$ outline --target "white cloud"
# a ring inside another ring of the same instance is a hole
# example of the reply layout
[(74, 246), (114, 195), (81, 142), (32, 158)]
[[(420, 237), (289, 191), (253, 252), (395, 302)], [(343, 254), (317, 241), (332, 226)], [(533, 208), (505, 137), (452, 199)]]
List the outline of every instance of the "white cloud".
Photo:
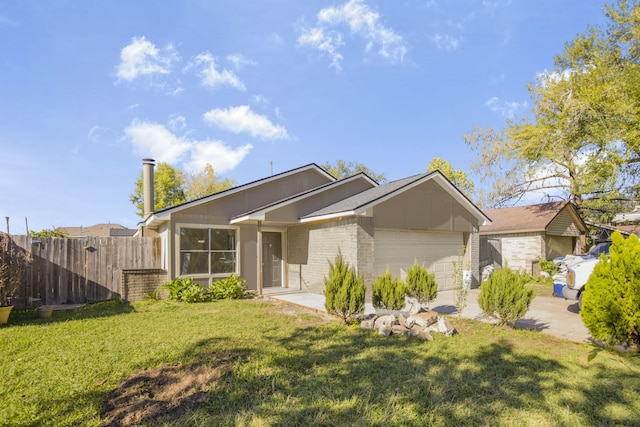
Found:
[(488, 107), (494, 112), (500, 113), (504, 117), (511, 119), (515, 117), (519, 111), (524, 110), (528, 108), (528, 102), (524, 101), (525, 102), (520, 103), (513, 101), (500, 101), (498, 97), (493, 97), (484, 104)]
[(248, 65), (256, 65), (256, 62), (246, 58), (243, 55), (239, 54), (231, 54), (226, 57), (228, 61), (232, 63), (233, 64), (235, 69), (238, 70)]
[(181, 131), (185, 130), (187, 126), (185, 117), (179, 114), (171, 114), (169, 117), (167, 124), (168, 128), (174, 132)]
[(120, 55), (121, 62), (117, 67), (117, 76), (119, 80), (133, 81), (135, 79), (142, 76), (150, 76), (160, 74), (166, 74), (170, 73), (171, 64), (179, 59), (178, 55), (171, 44), (161, 50), (143, 36), (138, 38), (134, 37), (131, 43), (123, 48)]
[(255, 94), (252, 98), (254, 103), (258, 105), (267, 105), (270, 103), (269, 99), (264, 96), (260, 94), (256, 95)]
[(253, 112), (247, 104), (243, 106), (231, 107), (224, 109), (214, 109), (207, 112), (203, 115), (204, 121), (208, 123), (216, 126), (226, 131), (234, 133), (247, 133), (254, 137), (262, 139), (288, 139), (289, 135), (287, 131), (283, 126), (275, 125), (265, 116)]
[[(129, 126), (125, 129), (125, 133), (129, 139), (136, 154), (142, 157), (150, 157), (159, 162), (166, 162), (172, 164), (182, 163), (192, 171), (201, 171), (207, 163), (212, 165), (216, 171), (221, 173), (233, 169), (243, 160), (253, 147), (250, 143), (233, 149), (220, 141), (210, 140), (192, 140), (182, 136), (178, 136), (161, 124), (134, 119)], [(173, 123), (181, 123), (184, 118), (175, 114)]]
[(200, 68), (199, 75), (201, 78), (201, 84), (206, 87), (214, 88), (227, 85), (242, 91), (247, 90), (244, 84), (234, 72), (226, 69), (221, 70), (217, 69), (216, 58), (207, 51), (196, 56), (194, 64), (190, 64), (187, 68), (193, 65)]
[(330, 7), (320, 10), (317, 15), (317, 22), (315, 27), (303, 30), (297, 41), (299, 46), (308, 46), (319, 50), (329, 56), (331, 60), (331, 66), (340, 72), (343, 57), (339, 50), (344, 43), (342, 33), (334, 29), (345, 24), (353, 34), (358, 36), (366, 41), (365, 50), (368, 54), (375, 50), (378, 56), (391, 63), (398, 63), (403, 62), (407, 49), (401, 36), (396, 33), (391, 29), (384, 26), (380, 21), (380, 15), (368, 7), (363, 0), (350, 0), (346, 3), (337, 7)]
[(440, 50), (445, 50), (450, 51), (458, 49), (462, 41), (462, 37), (455, 37), (448, 35), (444, 35), (436, 33), (431, 39), (436, 46)]
[(234, 149), (226, 145), (219, 141), (200, 141), (193, 144), (191, 154), (191, 160), (185, 164), (191, 171), (200, 171), (204, 169), (207, 163), (211, 165), (217, 173), (222, 173), (234, 169), (247, 155), (253, 147), (250, 143)]
[(160, 124), (141, 121), (135, 118), (125, 130), (125, 134), (130, 139), (136, 154), (145, 157), (151, 157), (160, 162), (175, 163), (179, 161), (187, 154), (192, 145), (186, 140), (175, 135), (164, 126)]

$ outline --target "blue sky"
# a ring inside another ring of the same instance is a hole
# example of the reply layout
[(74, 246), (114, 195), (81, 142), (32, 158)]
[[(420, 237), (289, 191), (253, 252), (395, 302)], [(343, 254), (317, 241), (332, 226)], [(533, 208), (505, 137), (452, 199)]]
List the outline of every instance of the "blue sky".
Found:
[(391, 180), (423, 172), (433, 157), (445, 158), (456, 168), (468, 169), (473, 157), (461, 138), (475, 126), (503, 126), (506, 118), (526, 115), (532, 105), (525, 85), (553, 66), (554, 56), (587, 25), (605, 23), (601, 2), (578, 0), (457, 0), (213, 1), (54, 1), (7, 0), (0, 3), (0, 216), (10, 216), (12, 233), (24, 234), (26, 216), (30, 229), (115, 223), (134, 228), (139, 220), (129, 198), (146, 156), (182, 169), (199, 171), (209, 162), (219, 174), (241, 184), (313, 162), (320, 164), (340, 160), (360, 162)]

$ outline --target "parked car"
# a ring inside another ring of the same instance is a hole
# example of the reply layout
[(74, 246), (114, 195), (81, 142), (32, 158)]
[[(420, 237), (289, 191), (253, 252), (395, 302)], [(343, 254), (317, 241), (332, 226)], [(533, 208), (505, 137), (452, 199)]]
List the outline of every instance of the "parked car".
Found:
[[(612, 242), (608, 241), (609, 242), (601, 242), (593, 246), (586, 254), (578, 255), (571, 255), (574, 256), (578, 256), (584, 259), (595, 258), (599, 258), (600, 254), (604, 253), (607, 257), (610, 249)], [(553, 259), (554, 263), (558, 264), (562, 264), (568, 256), (559, 256)]]
[(577, 300), (579, 309), (582, 309), (582, 297), (585, 285), (598, 262), (600, 262), (600, 258), (590, 258), (568, 267), (566, 277), (566, 282), (562, 289), (562, 296), (566, 299)]
[(571, 300), (577, 300), (581, 310), (582, 305), (582, 293), (584, 286), (595, 266), (599, 260), (601, 253), (608, 257), (612, 242), (602, 242), (593, 246), (586, 254), (580, 255), (568, 255), (554, 259), (554, 262), (561, 258), (559, 271), (554, 275), (554, 293), (556, 296)]

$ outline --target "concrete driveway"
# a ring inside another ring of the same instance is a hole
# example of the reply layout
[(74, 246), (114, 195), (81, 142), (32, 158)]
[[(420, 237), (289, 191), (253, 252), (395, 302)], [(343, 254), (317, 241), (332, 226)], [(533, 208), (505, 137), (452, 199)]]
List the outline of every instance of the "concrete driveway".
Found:
[[(554, 336), (577, 342), (589, 342), (591, 337), (589, 331), (584, 325), (578, 312), (577, 302), (555, 297), (535, 297), (529, 310), (524, 317), (516, 322), (516, 327), (535, 330)], [(323, 295), (303, 292), (293, 292), (269, 296), (274, 299), (303, 306), (321, 312), (326, 312), (324, 305), (325, 300)], [(456, 315), (455, 291), (439, 291), (436, 299), (430, 304), (430, 308), (438, 313)], [(462, 311), (462, 317), (484, 321), (488, 321), (484, 316), (477, 302), (479, 289), (472, 289), (468, 294), (466, 307)], [(371, 303), (366, 303), (365, 313), (375, 312)]]

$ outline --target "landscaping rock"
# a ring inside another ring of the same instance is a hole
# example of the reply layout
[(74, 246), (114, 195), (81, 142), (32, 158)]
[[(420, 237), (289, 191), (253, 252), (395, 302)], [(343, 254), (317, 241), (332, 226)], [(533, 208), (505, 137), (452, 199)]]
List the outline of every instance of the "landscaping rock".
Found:
[(413, 297), (409, 297), (405, 300), (407, 300), (407, 304), (409, 308), (409, 314), (410, 316), (425, 311), (422, 305), (417, 299)]
[(393, 315), (385, 315), (379, 317), (375, 319), (374, 326), (377, 330), (378, 329), (383, 325), (389, 328), (390, 330), (392, 325), (396, 324), (396, 317)]
[(361, 328), (364, 329), (371, 330), (375, 329), (374, 327), (375, 323), (375, 319), (373, 318), (370, 319), (362, 320), (360, 324)]
[(409, 335), (412, 336), (416, 337), (419, 339), (424, 340), (433, 341), (433, 337), (429, 331), (423, 327), (416, 325), (414, 325), (409, 331)]
[(407, 327), (406, 324), (406, 318), (401, 314), (400, 314), (397, 319), (398, 324), (403, 327)]
[(409, 320), (413, 320), (413, 324), (414, 323), (419, 326), (426, 327), (430, 326), (438, 321), (438, 313), (434, 311), (430, 311), (426, 312), (417, 313), (409, 317)]
[(457, 331), (448, 321), (445, 317), (440, 317), (438, 320), (438, 331), (446, 336), (451, 336), (458, 332)]
[(391, 335), (392, 331), (392, 328), (383, 324), (381, 324), (378, 328), (378, 332), (380, 335), (387, 336)]
[(410, 331), (407, 328), (398, 324), (399, 325), (393, 325), (392, 328), (392, 333), (395, 334), (400, 335), (404, 335), (408, 333)]

